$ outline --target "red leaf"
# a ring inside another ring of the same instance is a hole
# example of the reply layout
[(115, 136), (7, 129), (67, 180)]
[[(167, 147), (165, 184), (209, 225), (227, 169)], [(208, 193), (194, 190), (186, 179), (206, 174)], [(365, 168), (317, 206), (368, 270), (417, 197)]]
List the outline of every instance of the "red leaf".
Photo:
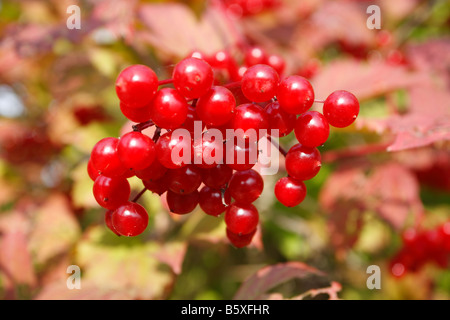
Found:
[(326, 275), (322, 272), (301, 262), (289, 262), (268, 266), (263, 268), (246, 280), (239, 289), (233, 299), (236, 300), (257, 300), (266, 298), (266, 294), (275, 287), (283, 283), (297, 278), (301, 279), (311, 275), (325, 276)]
[(6, 275), (11, 280), (16, 284), (24, 284), (32, 286), (36, 285), (36, 277), (33, 266), (31, 254), (28, 248), (27, 230), (29, 226), (28, 222), (24, 216), (22, 216), (20, 212), (15, 212), (2, 219), (0, 229), (3, 234), (0, 239), (0, 268)]
[(185, 5), (172, 3), (166, 4), (154, 4), (142, 5), (138, 12), (139, 18), (147, 28), (141, 36), (146, 41), (155, 47), (164, 55), (165, 60), (167, 60), (167, 55), (174, 57), (184, 57), (194, 50), (198, 50), (207, 54), (211, 54), (224, 48), (233, 45), (236, 41), (234, 34), (222, 13), (209, 5), (199, 20), (195, 17), (194, 12)]

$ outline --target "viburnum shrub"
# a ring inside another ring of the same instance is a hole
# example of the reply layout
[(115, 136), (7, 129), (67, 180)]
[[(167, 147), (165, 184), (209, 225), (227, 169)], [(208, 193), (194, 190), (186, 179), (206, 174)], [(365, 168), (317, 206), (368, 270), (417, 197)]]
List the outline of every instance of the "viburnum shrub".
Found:
[[(254, 203), (263, 192), (264, 182), (261, 173), (253, 168), (260, 156), (259, 143), (263, 137), (274, 144), (285, 158), (286, 176), (279, 179), (274, 188), (276, 199), (287, 207), (297, 206), (304, 200), (307, 190), (303, 181), (315, 178), (321, 167), (321, 155), (317, 147), (321, 146), (329, 139), (330, 125), (340, 128), (348, 126), (354, 122), (359, 112), (359, 102), (352, 93), (340, 90), (333, 92), (323, 101), (317, 101), (311, 83), (300, 75), (283, 76), (285, 62), (280, 56), (267, 54), (261, 49), (253, 47), (244, 52), (243, 64), (240, 68), (230, 54), (221, 51), (212, 57), (196, 52), (177, 63), (173, 69), (172, 78), (158, 81), (156, 73), (145, 65), (130, 65), (119, 74), (116, 81), (116, 90), (123, 116), (134, 122), (133, 130), (119, 137), (105, 137), (94, 146), (88, 166), (88, 172), (94, 183), (93, 193), (99, 205), (108, 210), (105, 215), (106, 224), (116, 235), (137, 236), (147, 228), (148, 212), (136, 202), (147, 189), (159, 195), (166, 193), (167, 206), (173, 214), (188, 214), (199, 206), (206, 214), (217, 217), (224, 215), (227, 238), (236, 247), (243, 247), (251, 243), (259, 222), (259, 212)], [(135, 175), (143, 181), (144, 189), (130, 201), (130, 186), (127, 179)], [(298, 141), (286, 152), (276, 139), (293, 133)], [(141, 132), (151, 126), (157, 127), (152, 138)], [(310, 110), (314, 102), (323, 103), (323, 112)], [(230, 81), (223, 83), (223, 69), (228, 73)], [(200, 132), (199, 138), (194, 134)]]

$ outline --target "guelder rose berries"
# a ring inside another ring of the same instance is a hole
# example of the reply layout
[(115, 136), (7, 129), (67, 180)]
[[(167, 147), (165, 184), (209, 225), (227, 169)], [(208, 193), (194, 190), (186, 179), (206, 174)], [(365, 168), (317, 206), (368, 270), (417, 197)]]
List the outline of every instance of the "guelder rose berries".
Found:
[[(265, 136), (285, 155), (285, 166), (287, 174), (276, 182), (274, 189), (275, 196), (285, 207), (295, 207), (304, 201), (307, 193), (304, 181), (314, 178), (321, 168), (321, 156), (318, 148), (328, 140), (331, 126), (342, 128), (353, 123), (359, 112), (359, 102), (353, 94), (341, 90), (331, 93), (325, 101), (322, 112), (309, 110), (315, 101), (314, 91), (309, 81), (299, 75), (281, 76), (286, 64), (281, 56), (264, 52), (261, 48), (253, 47), (244, 53), (244, 65), (240, 66), (227, 51), (220, 51), (210, 57), (198, 52), (174, 65), (171, 79), (159, 81), (154, 71), (144, 65), (132, 65), (121, 71), (116, 80), (116, 92), (120, 102), (120, 109), (125, 117), (136, 123), (131, 131), (119, 137), (107, 137), (96, 143), (92, 150), (87, 169), (90, 178), (94, 181), (93, 194), (98, 204), (107, 210), (104, 217), (107, 227), (119, 236), (137, 236), (147, 229), (149, 217), (145, 208), (135, 202), (146, 191), (165, 196), (167, 207), (173, 214), (185, 215), (199, 207), (206, 215), (224, 218), (226, 237), (235, 247), (240, 248), (250, 244), (258, 228), (260, 214), (254, 203), (262, 194), (265, 180), (254, 167), (263, 151), (259, 139)], [(293, 132), (298, 142), (287, 153), (272, 139), (286, 136)], [(142, 181), (144, 189), (130, 200), (131, 190), (128, 179), (134, 176)], [(151, 126), (156, 126), (152, 137), (145, 134), (143, 130)], [(223, 84), (223, 71), (228, 72), (230, 83)]]
[(328, 121), (330, 125), (340, 128), (346, 127), (353, 123), (356, 119), (359, 113), (359, 103), (356, 97), (352, 93), (343, 90), (339, 90), (334, 92), (328, 96), (324, 103), (323, 109), (323, 113), (325, 117)]
[(139, 108), (147, 106), (151, 101), (157, 90), (158, 86), (158, 80), (154, 71), (148, 67), (143, 65), (132, 65), (123, 70), (119, 75), (116, 81), (116, 92), (119, 100), (129, 107), (132, 108)]

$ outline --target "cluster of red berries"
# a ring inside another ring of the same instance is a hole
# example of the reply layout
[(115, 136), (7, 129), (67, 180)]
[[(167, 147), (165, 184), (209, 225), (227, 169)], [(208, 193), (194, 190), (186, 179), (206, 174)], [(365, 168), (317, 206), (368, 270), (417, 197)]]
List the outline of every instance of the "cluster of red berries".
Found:
[(416, 272), (429, 262), (433, 262), (442, 268), (447, 268), (450, 257), (450, 221), (447, 222), (432, 229), (426, 230), (408, 229), (402, 234), (403, 246), (390, 261), (390, 269), (392, 274), (396, 277), (401, 277), (408, 272)]
[[(121, 72), (116, 81), (116, 90), (122, 113), (130, 120), (137, 123), (131, 131), (118, 138), (110, 137), (100, 140), (93, 148), (88, 166), (89, 175), (94, 181), (93, 193), (98, 203), (109, 210), (106, 214), (106, 224), (118, 235), (135, 236), (143, 232), (148, 225), (148, 215), (145, 209), (134, 201), (130, 201), (130, 186), (127, 179), (135, 175), (143, 181), (145, 189), (161, 195), (165, 192), (168, 209), (174, 214), (186, 214), (193, 211), (198, 205), (207, 215), (220, 216), (223, 212), (229, 241), (238, 248), (250, 244), (259, 222), (258, 209), (252, 204), (262, 193), (264, 186), (263, 178), (253, 167), (259, 159), (258, 140), (265, 137), (269, 140), (285, 136), (294, 131), (299, 143), (295, 145), (285, 154), (287, 176), (278, 181), (275, 188), (275, 194), (279, 201), (289, 207), (297, 205), (305, 199), (306, 189), (303, 181), (313, 178), (321, 168), (321, 157), (317, 147), (322, 145), (329, 137), (329, 125), (341, 128), (352, 124), (359, 113), (359, 104), (354, 95), (346, 91), (334, 91), (323, 103), (323, 114), (316, 111), (308, 111), (314, 102), (314, 91), (309, 81), (300, 76), (290, 76), (281, 79), (276, 69), (268, 64), (249, 62), (239, 81), (223, 85), (217, 85), (216, 69), (203, 59), (188, 57), (174, 65), (171, 79), (159, 81), (154, 71), (144, 65), (132, 65)], [(152, 139), (141, 131), (150, 126), (157, 126)], [(237, 88), (246, 101), (240, 104), (230, 87)], [(169, 83), (171, 87), (158, 88)], [(268, 61), (265, 55), (261, 61)]]

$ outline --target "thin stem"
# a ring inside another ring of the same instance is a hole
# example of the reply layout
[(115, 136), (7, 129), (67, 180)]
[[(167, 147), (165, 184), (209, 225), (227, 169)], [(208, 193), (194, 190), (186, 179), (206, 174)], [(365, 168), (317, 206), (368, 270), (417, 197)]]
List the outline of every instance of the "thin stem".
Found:
[(197, 103), (198, 99), (193, 99), (191, 105), (191, 107), (195, 108)]
[(147, 189), (145, 186), (133, 199), (131, 202), (137, 202), (140, 198), (147, 190)]
[(152, 138), (152, 140), (156, 143), (160, 137), (161, 133), (161, 129), (160, 127), (156, 127), (156, 129)]
[(284, 157), (286, 157), (287, 153), (287, 151), (282, 147), (280, 145), (276, 140), (272, 139), (273, 138), (269, 135), (267, 135), (267, 139), (275, 146)]
[(158, 81), (158, 86), (160, 86), (173, 83), (173, 79), (171, 77), (170, 79), (162, 80)]
[(148, 121), (140, 123), (137, 124), (132, 126), (133, 131), (137, 131), (140, 132), (145, 129), (154, 125), (154, 123), (150, 120), (148, 120)]
[(324, 100), (314, 100), (315, 103), (323, 103), (326, 101)]

